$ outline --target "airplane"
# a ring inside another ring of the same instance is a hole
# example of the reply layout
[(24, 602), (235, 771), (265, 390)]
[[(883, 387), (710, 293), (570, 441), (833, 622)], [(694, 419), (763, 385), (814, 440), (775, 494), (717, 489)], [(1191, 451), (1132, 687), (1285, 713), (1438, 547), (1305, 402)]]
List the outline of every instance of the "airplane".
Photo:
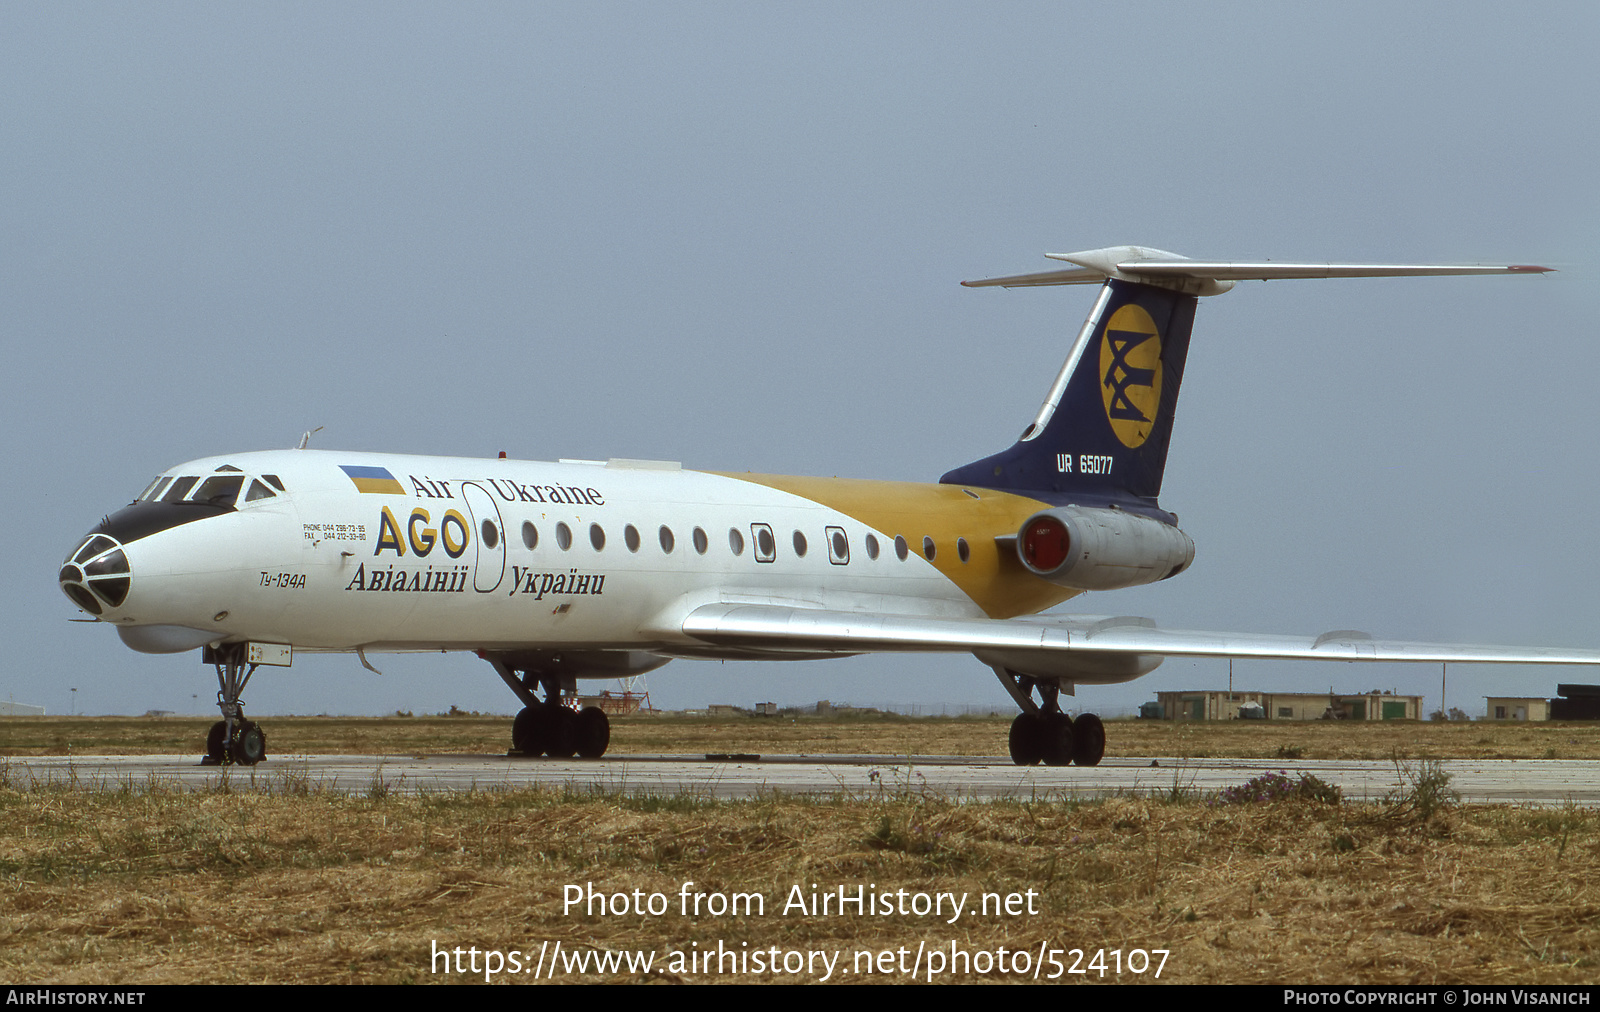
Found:
[(635, 676), (676, 659), (804, 660), (879, 652), (967, 652), (992, 669), (1019, 708), (1006, 742), (1014, 763), (1096, 766), (1105, 752), (1105, 724), (1092, 712), (1069, 718), (1060, 702), (1080, 684), (1122, 683), (1153, 671), (1168, 656), (1379, 661), (1600, 664), (1600, 651), (1379, 641), (1350, 630), (1302, 636), (1162, 630), (1147, 618), (1040, 614), (1082, 593), (1150, 584), (1180, 575), (1194, 560), (1195, 544), (1158, 500), (1197, 303), (1245, 280), (1546, 273), (1538, 266), (1247, 263), (1192, 260), (1161, 250), (1127, 245), (1051, 256), (1068, 268), (962, 283), (976, 288), (1100, 284), (1099, 292), (1037, 414), (1013, 446), (924, 483), (695, 471), (674, 462), (623, 459), (544, 462), (313, 450), (305, 448), (225, 454), (165, 470), (132, 502), (97, 524), (69, 553), (58, 576), (67, 598), (139, 652), (200, 652), (217, 673), (220, 717), (208, 733), (204, 763), (254, 765), (267, 756), (265, 731), (244, 715), (242, 692), (259, 666), (288, 666), (296, 653), (352, 652), (373, 671), (368, 652), (472, 651), (489, 663), (523, 704), (511, 725), (512, 754), (597, 758), (609, 748), (610, 721), (600, 708), (576, 706), (577, 680)]

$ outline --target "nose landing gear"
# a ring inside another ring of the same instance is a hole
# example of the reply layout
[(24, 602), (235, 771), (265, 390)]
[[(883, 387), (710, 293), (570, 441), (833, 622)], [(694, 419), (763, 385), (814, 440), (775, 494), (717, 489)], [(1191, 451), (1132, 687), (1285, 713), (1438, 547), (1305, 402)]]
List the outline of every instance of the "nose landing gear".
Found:
[[(1010, 756), (1016, 765), (1025, 766), (1042, 762), (1046, 765), (1063, 766), (1073, 763), (1082, 766), (1097, 766), (1104, 754), (1106, 732), (1098, 715), (1086, 713), (1074, 719), (1062, 712), (1059, 703), (1060, 686), (1058, 682), (1015, 673), (1006, 668), (996, 667), (995, 671), (1003, 686), (1023, 710), (1013, 721), (1008, 738)], [(1036, 689), (1042, 702), (1036, 703), (1032, 697)]]
[(219, 683), (217, 702), (223, 718), (212, 726), (207, 736), (206, 753), (202, 765), (220, 765), (233, 764), (253, 766), (266, 759), (266, 735), (256, 723), (245, 718), (240, 697), (249, 679), (259, 665), (245, 663), (245, 644), (226, 644), (216, 647), (206, 646), (202, 660), (215, 666)]

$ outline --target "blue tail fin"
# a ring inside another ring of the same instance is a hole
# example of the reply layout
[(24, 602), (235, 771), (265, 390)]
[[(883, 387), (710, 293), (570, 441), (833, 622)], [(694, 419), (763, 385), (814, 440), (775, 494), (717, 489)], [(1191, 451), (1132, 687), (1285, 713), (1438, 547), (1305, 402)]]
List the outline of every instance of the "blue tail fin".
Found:
[(1106, 281), (1035, 421), (1009, 449), (946, 473), (941, 482), (1082, 498), (1084, 506), (1099, 502), (1157, 505), (1197, 301), (1197, 297), (1167, 288), (1114, 278)]
[(1147, 247), (1123, 246), (1045, 256), (1074, 266), (1047, 272), (964, 282), (971, 287), (1023, 287), (1105, 283), (1036, 419), (1012, 448), (944, 474), (943, 483), (1013, 490), (1063, 502), (1156, 509), (1198, 296), (1220, 295), (1241, 280), (1545, 274), (1550, 268), (1528, 265), (1323, 264), (1274, 262), (1200, 261)]

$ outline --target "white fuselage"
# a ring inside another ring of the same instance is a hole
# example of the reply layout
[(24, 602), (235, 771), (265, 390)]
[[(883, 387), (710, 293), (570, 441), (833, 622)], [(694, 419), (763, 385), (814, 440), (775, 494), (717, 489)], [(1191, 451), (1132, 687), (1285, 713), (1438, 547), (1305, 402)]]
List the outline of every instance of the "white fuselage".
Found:
[[(636, 649), (708, 655), (676, 627), (683, 616), (703, 605), (721, 603), (785, 604), (850, 612), (982, 618), (986, 609), (941, 569), (960, 566), (963, 578), (1036, 582), (993, 544), (1038, 503), (987, 491), (982, 511), (979, 493), (944, 487), (839, 483), (896, 524), (874, 526), (849, 513), (759, 480), (693, 471), (654, 462), (556, 463), (290, 450), (239, 454), (194, 461), (167, 473), (204, 480), (221, 469), (238, 469), (247, 484), (269, 474), (283, 491), (250, 501), (241, 493), (233, 510), (157, 531), (124, 544), (132, 577), (127, 599), (101, 616), (142, 649), (138, 627), (194, 631), (169, 647), (188, 649), (205, 642), (266, 642), (315, 651), (443, 649)], [(947, 513), (917, 501), (929, 496), (967, 511), (972, 529), (957, 549)], [(1070, 595), (1051, 588), (1049, 604)], [(896, 504), (896, 489), (916, 493)]]

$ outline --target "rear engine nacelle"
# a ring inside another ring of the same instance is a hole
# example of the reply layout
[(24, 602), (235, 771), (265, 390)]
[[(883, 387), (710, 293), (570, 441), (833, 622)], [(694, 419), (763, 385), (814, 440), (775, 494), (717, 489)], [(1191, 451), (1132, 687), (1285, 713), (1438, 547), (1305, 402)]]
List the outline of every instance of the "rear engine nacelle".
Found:
[(1068, 506), (1042, 511), (1026, 520), (1015, 542), (1019, 559), (1030, 572), (1059, 585), (1082, 590), (1109, 590), (1152, 583), (1174, 576), (1189, 566), (1194, 557), (1194, 543), (1183, 531), (1154, 519), (1117, 510)]

